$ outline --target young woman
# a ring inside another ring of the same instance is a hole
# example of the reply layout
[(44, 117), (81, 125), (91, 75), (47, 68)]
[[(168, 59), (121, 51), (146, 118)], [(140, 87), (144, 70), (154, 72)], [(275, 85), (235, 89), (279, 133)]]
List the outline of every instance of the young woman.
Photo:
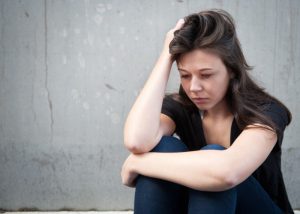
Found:
[[(150, 76), (132, 108), (126, 121), (124, 132), (124, 144), (132, 153), (125, 162), (122, 169), (122, 180), (125, 185), (136, 188), (134, 210), (135, 214), (165, 214), (188, 213), (192, 214), (229, 213), (293, 213), (286, 192), (281, 170), (281, 147), (284, 129), (291, 122), (291, 113), (281, 102), (267, 93), (252, 80), (247, 72), (252, 69), (247, 63), (242, 52), (236, 33), (233, 18), (224, 10), (208, 10), (196, 14), (192, 14), (179, 21), (174, 28), (167, 33), (162, 52)], [(179, 94), (165, 96), (165, 91), (172, 64), (175, 60), (181, 79)], [(171, 137), (175, 134), (181, 139)]]

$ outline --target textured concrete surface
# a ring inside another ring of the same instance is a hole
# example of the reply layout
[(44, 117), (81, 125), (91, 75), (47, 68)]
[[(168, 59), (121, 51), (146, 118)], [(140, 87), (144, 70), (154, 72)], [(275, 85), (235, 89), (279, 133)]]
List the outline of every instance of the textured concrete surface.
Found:
[[(46, 212), (48, 213), (42, 212), (4, 212), (7, 214), (133, 214), (133, 211), (109, 211), (105, 212)], [(300, 214), (300, 211), (294, 211), (295, 214)]]
[[(300, 128), (299, 94), (300, 66), (300, 25), (300, 1), (294, 0), (259, 1), (215, 0), (190, 1), (185, 0), (147, 1), (87, 0), (83, 1), (67, 0), (0, 0), (0, 208), (11, 210), (124, 210), (132, 208), (133, 198), (133, 190), (122, 186), (119, 173), (123, 162), (128, 153), (122, 146), (122, 131), (124, 119), (158, 56), (166, 32), (180, 18), (190, 13), (209, 8), (222, 8), (228, 10), (236, 20), (238, 32), (246, 57), (251, 65), (255, 66), (253, 75), (266, 89), (285, 103), (293, 113), (294, 120), (286, 132), (283, 147), (283, 170), (290, 199), (294, 208), (300, 208), (300, 169), (298, 165), (300, 158), (299, 132)], [(168, 88), (168, 92), (176, 90), (178, 86), (178, 76), (174, 70)]]
[(66, 211), (63, 211), (59, 212), (4, 212), (7, 214), (133, 214), (133, 211), (106, 211), (100, 212), (96, 211), (82, 212)]

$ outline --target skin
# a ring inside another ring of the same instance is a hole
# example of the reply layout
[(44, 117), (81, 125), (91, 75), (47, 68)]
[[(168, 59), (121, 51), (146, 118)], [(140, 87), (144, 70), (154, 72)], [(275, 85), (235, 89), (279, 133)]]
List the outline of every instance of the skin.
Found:
[(173, 61), (168, 51), (169, 42), (173, 39), (174, 31), (180, 28), (184, 22), (180, 21), (167, 33), (164, 46), (160, 56), (145, 85), (133, 106), (127, 118), (124, 129), (124, 144), (131, 153), (123, 165), (121, 174), (123, 184), (131, 187), (135, 187), (135, 180), (138, 174), (161, 179), (177, 183), (194, 189), (206, 191), (222, 191), (234, 187), (246, 179), (261, 165), (270, 153), (277, 141), (277, 137), (274, 131), (263, 129), (264, 125), (260, 124), (253, 124), (246, 127), (230, 147), (230, 127), (233, 117), (224, 97), (232, 74), (228, 71), (220, 58), (206, 50), (195, 50), (184, 55), (178, 60), (177, 64), (181, 79), (182, 86), (189, 97), (204, 114), (203, 125), (205, 136), (207, 142), (222, 145), (228, 149), (220, 151), (208, 150), (183, 152), (179, 153), (158, 153), (150, 152), (164, 135), (171, 135), (174, 131), (176, 126), (173, 120), (167, 116), (160, 113), (165, 90)]
[(181, 84), (185, 92), (190, 99), (202, 112), (203, 118), (202, 122), (206, 140), (208, 144), (218, 144), (227, 148), (230, 144), (230, 130), (233, 117), (225, 98), (230, 79), (233, 78), (233, 74), (229, 72), (220, 57), (206, 50), (201, 50), (197, 49), (183, 55), (178, 61), (177, 65), (181, 80)]
[(188, 96), (199, 109), (212, 114), (226, 111), (230, 112), (225, 101), (224, 97), (228, 88), (230, 78), (230, 74), (221, 59), (216, 55), (207, 51), (197, 49), (183, 55), (179, 60), (177, 64), (181, 79), (181, 84), (184, 90)]

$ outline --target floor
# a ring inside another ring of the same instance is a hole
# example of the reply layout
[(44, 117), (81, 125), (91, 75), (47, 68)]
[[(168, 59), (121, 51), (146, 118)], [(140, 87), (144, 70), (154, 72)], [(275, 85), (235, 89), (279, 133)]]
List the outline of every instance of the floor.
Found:
[(133, 214), (133, 211), (57, 211), (59, 212), (51, 211), (43, 212), (37, 211), (33, 211), (35, 212), (3, 212), (6, 214)]
[[(49, 214), (133, 214), (133, 211), (101, 211), (103, 212), (97, 211), (91, 211), (87, 212), (81, 211), (83, 212), (77, 211), (79, 212), (71, 211), (61, 211), (59, 212), (5, 212), (3, 213), (10, 214), (46, 214), (44, 213)], [(300, 214), (300, 210), (296, 211), (295, 209), (295, 214)]]

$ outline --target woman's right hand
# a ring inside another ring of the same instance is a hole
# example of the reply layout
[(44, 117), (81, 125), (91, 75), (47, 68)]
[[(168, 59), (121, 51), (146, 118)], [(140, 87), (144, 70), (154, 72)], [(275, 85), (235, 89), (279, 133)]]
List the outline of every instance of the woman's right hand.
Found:
[(169, 45), (171, 41), (172, 41), (174, 37), (174, 33), (175, 31), (180, 29), (183, 25), (184, 23), (184, 19), (179, 19), (176, 24), (174, 28), (170, 29), (166, 35), (165, 41), (164, 44), (164, 50), (162, 51), (169, 53)]

